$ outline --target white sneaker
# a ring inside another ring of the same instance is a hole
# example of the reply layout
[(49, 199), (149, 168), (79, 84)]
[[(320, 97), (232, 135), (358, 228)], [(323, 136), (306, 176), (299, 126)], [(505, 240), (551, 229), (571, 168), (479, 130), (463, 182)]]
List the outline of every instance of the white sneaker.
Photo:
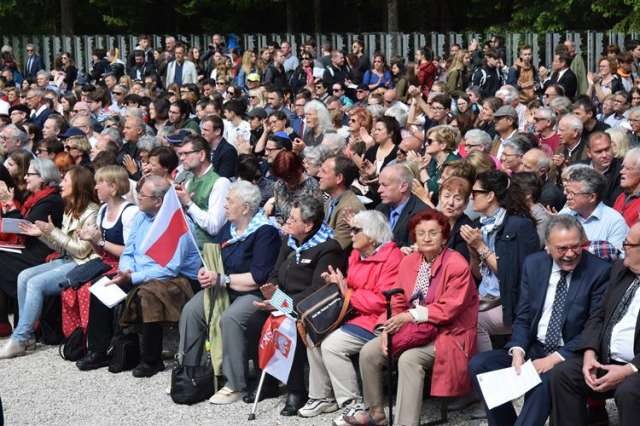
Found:
[(0, 359), (6, 359), (16, 357), (25, 354), (26, 348), (24, 344), (18, 341), (13, 339), (9, 339), (6, 343), (0, 350)]
[(339, 407), (335, 400), (331, 399), (309, 399), (305, 405), (298, 410), (298, 415), (305, 418), (314, 417), (324, 413), (331, 413), (337, 411)]
[(368, 409), (360, 399), (355, 399), (357, 400), (353, 400), (343, 407), (343, 409), (340, 415), (334, 418), (333, 423), (332, 421), (333, 426), (347, 426), (350, 424), (344, 418), (348, 416), (351, 417), (355, 415), (358, 411), (362, 411)]
[(210, 404), (223, 405), (230, 404), (240, 400), (242, 395), (240, 391), (235, 391), (225, 386), (212, 396), (209, 400)]

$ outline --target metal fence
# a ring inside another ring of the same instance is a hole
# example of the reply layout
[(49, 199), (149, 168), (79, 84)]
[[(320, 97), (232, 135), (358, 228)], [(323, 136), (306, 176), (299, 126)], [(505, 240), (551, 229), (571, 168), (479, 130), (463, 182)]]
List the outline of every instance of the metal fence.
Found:
[[(465, 47), (475, 38), (481, 41), (486, 40), (489, 34), (473, 33), (432, 33), (384, 33), (278, 34), (245, 34), (237, 37), (240, 49), (260, 49), (272, 41), (289, 41), (295, 52), (306, 39), (313, 38), (319, 47), (324, 43), (330, 43), (334, 49), (349, 50), (353, 41), (359, 39), (364, 42), (366, 51), (369, 56), (378, 51), (384, 53), (388, 60), (395, 54), (407, 60), (413, 60), (413, 52), (417, 47), (430, 46), (436, 55), (441, 57), (447, 53), (451, 44), (457, 43)], [(79, 68), (91, 69), (91, 53), (94, 48), (118, 49), (120, 58), (125, 59), (137, 45), (137, 35), (96, 35), (58, 36), (0, 35), (3, 45), (11, 46), (18, 61), (24, 61), (24, 48), (27, 43), (33, 43), (43, 58), (47, 68), (51, 68), (56, 56), (63, 52), (70, 52)], [(567, 39), (574, 41), (578, 52), (583, 55), (588, 69), (595, 72), (598, 60), (609, 44), (616, 44), (623, 50), (625, 40), (639, 38), (640, 33), (598, 32), (580, 32), (550, 33), (514, 33), (500, 34), (504, 37), (507, 56), (507, 64), (511, 65), (517, 57), (518, 47), (524, 44), (532, 46), (535, 65), (552, 63), (553, 50), (556, 45)], [(206, 49), (211, 39), (211, 33), (198, 35), (179, 35), (175, 37), (186, 42), (189, 46)], [(164, 35), (152, 35), (152, 46), (156, 48), (163, 46)]]

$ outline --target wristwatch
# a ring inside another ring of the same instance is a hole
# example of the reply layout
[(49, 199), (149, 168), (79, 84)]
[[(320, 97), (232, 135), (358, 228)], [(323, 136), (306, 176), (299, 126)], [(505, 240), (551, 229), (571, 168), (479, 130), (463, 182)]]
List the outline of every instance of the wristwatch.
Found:
[(224, 288), (229, 289), (230, 285), (230, 276), (228, 275), (223, 275), (222, 278), (222, 284), (226, 287)]
[(99, 247), (104, 248), (106, 243), (107, 242), (103, 239), (101, 239), (100, 241), (99, 239), (98, 245)]

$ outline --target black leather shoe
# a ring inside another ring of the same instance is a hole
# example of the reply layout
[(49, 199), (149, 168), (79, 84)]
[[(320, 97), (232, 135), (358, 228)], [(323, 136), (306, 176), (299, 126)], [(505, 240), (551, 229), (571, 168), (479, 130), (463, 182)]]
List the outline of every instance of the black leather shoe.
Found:
[(281, 410), (280, 415), (285, 416), (296, 416), (299, 409), (303, 407), (306, 403), (308, 398), (305, 394), (297, 393), (293, 393), (288, 393), (286, 402), (284, 408)]
[(87, 371), (105, 367), (109, 365), (109, 358), (106, 353), (96, 352), (88, 352), (84, 357), (76, 362), (77, 368), (82, 371)]
[[(274, 385), (269, 385), (263, 384), (263, 386), (259, 401), (266, 399), (275, 398), (279, 396), (279, 390), (277, 385), (273, 386)], [(257, 391), (257, 386), (248, 390), (242, 398), (245, 403), (250, 403), (250, 404), (254, 403)]]
[(132, 370), (132, 375), (137, 378), (147, 377), (151, 377), (161, 371), (163, 371), (165, 367), (163, 362), (159, 361), (158, 363), (150, 364), (145, 363), (147, 362), (142, 362)]

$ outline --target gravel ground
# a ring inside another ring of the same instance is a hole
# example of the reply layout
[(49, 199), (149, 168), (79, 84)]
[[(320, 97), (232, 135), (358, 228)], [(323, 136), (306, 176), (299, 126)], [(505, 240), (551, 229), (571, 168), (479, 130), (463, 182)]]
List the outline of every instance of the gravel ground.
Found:
[[(37, 351), (26, 356), (9, 360), (0, 360), (0, 395), (3, 401), (6, 425), (104, 425), (123, 424), (150, 425), (161, 424), (272, 425), (330, 425), (335, 414), (329, 414), (310, 419), (280, 417), (279, 412), (284, 403), (284, 397), (262, 401), (258, 406), (257, 419), (253, 423), (246, 420), (252, 406), (241, 402), (225, 406), (214, 406), (206, 402), (191, 406), (175, 405), (165, 391), (170, 381), (170, 368), (149, 379), (135, 379), (128, 371), (114, 376), (105, 369), (88, 372), (80, 372), (73, 363), (64, 361), (59, 357), (57, 347), (39, 346)], [(469, 410), (449, 414), (449, 425), (485, 426), (487, 422), (470, 420)], [(428, 399), (424, 405), (422, 422), (435, 420), (439, 415), (439, 405), (437, 401)], [(615, 424), (615, 411), (609, 401), (609, 411)]]

